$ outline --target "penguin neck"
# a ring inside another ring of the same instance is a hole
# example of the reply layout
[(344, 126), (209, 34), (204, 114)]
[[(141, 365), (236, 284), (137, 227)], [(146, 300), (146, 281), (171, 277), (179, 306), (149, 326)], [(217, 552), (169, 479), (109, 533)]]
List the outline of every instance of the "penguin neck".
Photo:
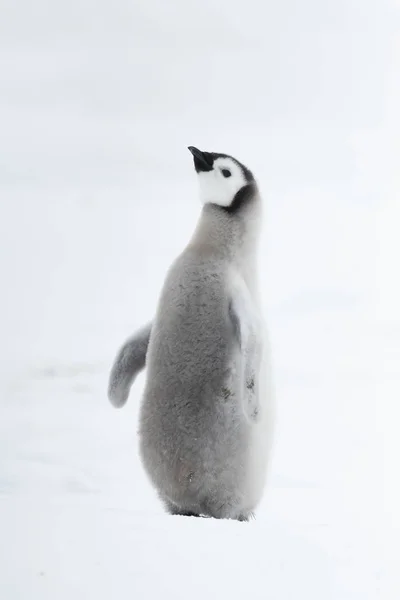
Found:
[(261, 222), (261, 200), (258, 194), (254, 194), (250, 202), (234, 211), (225, 209), (215, 204), (208, 204), (204, 205), (197, 227), (188, 246), (197, 252), (216, 260), (225, 260), (240, 271), (250, 287), (254, 289), (256, 285), (256, 264), (258, 244)]

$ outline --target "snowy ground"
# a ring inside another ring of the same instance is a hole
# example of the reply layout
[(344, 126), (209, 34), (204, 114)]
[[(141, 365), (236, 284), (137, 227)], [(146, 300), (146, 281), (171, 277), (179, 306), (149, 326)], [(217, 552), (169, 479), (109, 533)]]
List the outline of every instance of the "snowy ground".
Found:
[[(370, 600), (395, 597), (398, 557), (383, 533), (400, 526), (391, 475), (398, 468), (396, 459), (381, 461), (398, 455), (396, 403), (400, 392), (400, 296), (393, 275), (397, 267), (398, 169), (399, 147), (393, 124), (400, 100), (398, 48), (394, 42), (400, 19), (392, 4), (373, 0), (330, 3), (284, 1), (274, 8), (248, 0), (245, 14), (240, 2), (137, 2), (97, 3), (83, 2), (55, 3), (43, 1), (8, 5), (0, 22), (0, 264), (2, 291), (0, 298), (1, 352), (0, 385), (0, 596), (3, 600), (92, 598), (215, 598)], [(136, 423), (144, 375), (137, 379), (126, 409), (115, 412), (106, 401), (107, 376), (115, 352), (124, 337), (152, 316), (165, 271), (190, 236), (199, 212), (188, 145), (235, 154), (255, 170), (267, 201), (261, 265), (265, 309), (273, 344), (278, 408), (277, 436), (268, 489), (255, 521), (245, 524), (165, 516), (145, 477), (137, 456)]]

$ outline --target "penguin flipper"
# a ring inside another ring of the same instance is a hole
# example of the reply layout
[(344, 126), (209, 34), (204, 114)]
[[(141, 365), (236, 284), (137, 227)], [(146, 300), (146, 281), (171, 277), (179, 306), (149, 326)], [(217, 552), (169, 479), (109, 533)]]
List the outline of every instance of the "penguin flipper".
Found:
[(136, 377), (145, 366), (147, 350), (151, 333), (152, 323), (148, 323), (138, 331), (126, 340), (118, 352), (110, 372), (108, 387), (108, 397), (112, 405), (117, 408), (123, 407), (128, 398), (131, 387)]
[(260, 349), (257, 340), (257, 324), (248, 299), (248, 295), (241, 290), (237, 290), (235, 295), (231, 299), (229, 305), (229, 314), (233, 329), (234, 336), (239, 345), (241, 354), (241, 382), (243, 405), (244, 411), (250, 422), (257, 421), (259, 410), (258, 402), (259, 390), (259, 385), (258, 376), (260, 364)]

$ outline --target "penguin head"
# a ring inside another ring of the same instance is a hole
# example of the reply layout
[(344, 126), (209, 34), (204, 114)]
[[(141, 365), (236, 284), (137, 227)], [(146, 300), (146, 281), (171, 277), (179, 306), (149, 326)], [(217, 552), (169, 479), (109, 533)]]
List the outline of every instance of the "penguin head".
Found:
[(229, 155), (218, 153), (202, 151), (190, 145), (188, 149), (193, 154), (194, 166), (198, 176), (200, 188), (200, 197), (203, 204), (215, 204), (229, 211), (233, 211), (243, 204), (243, 200), (250, 196), (246, 192), (252, 190), (255, 185), (254, 177), (250, 170), (236, 159)]

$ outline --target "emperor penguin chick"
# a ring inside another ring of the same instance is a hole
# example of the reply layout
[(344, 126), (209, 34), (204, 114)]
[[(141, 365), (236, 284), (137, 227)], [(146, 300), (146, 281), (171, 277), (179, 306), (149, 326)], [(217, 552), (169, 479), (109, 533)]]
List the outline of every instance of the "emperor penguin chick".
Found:
[(199, 221), (191, 240), (169, 270), (162, 291), (154, 321), (123, 346), (114, 365), (109, 390), (110, 400), (120, 407), (128, 396), (130, 385), (136, 374), (146, 363), (147, 377), (140, 412), (140, 452), (145, 471), (170, 514), (248, 520), (253, 514), (263, 494), (272, 437), (273, 411), (269, 353), (259, 301), (256, 258), (261, 221), (261, 199), (254, 176), (248, 168), (229, 155), (201, 151), (191, 146), (203, 207)]

